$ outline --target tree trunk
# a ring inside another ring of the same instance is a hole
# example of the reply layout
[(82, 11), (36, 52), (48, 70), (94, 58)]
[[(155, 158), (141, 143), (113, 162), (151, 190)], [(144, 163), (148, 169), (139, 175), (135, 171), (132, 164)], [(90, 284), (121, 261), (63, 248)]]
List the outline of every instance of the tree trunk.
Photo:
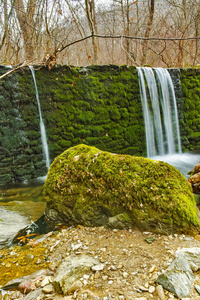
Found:
[(33, 59), (34, 55), (34, 48), (32, 40), (33, 39), (34, 25), (34, 15), (36, 7), (36, 4), (37, 0), (29, 0), (27, 4), (27, 8), (25, 11), (23, 0), (15, 0), (14, 4), (17, 17), (20, 27), (24, 43), (25, 57), (26, 60), (30, 60)]
[[(155, 0), (150, 0), (149, 13), (149, 18), (145, 33), (145, 38), (149, 38), (153, 22), (154, 14), (155, 4)], [(141, 63), (142, 65), (146, 63), (147, 52), (148, 46), (148, 40), (144, 40), (142, 50), (142, 58)]]
[[(200, 2), (199, 5), (196, 16), (195, 17), (195, 36), (198, 37), (200, 33)], [(193, 66), (195, 66), (196, 60), (199, 54), (198, 51), (199, 53), (199, 41), (200, 40), (196, 39), (195, 44), (195, 53), (194, 57)]]
[(94, 0), (85, 0), (85, 2), (86, 14), (90, 30), (90, 31), (92, 35), (92, 41), (94, 57), (93, 60), (94, 64), (98, 64), (98, 46), (96, 38), (94, 36), (97, 32), (97, 27), (96, 20), (95, 9)]

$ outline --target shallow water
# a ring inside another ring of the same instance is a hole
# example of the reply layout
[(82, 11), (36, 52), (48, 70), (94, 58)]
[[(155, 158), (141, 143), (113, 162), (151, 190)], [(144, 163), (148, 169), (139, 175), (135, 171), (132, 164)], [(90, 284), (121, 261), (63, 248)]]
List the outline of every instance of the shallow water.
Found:
[(163, 161), (168, 163), (172, 165), (177, 169), (187, 178), (189, 178), (188, 172), (192, 170), (200, 161), (200, 154), (192, 153), (182, 153), (180, 154), (176, 154), (159, 156), (151, 157), (151, 159), (156, 160)]
[(36, 221), (44, 213), (45, 205), (44, 201), (42, 199), (42, 194), (43, 180), (39, 179), (26, 183), (19, 184), (15, 184), (6, 189), (0, 189), (0, 248), (8, 244), (16, 234), (19, 230), (32, 223)]

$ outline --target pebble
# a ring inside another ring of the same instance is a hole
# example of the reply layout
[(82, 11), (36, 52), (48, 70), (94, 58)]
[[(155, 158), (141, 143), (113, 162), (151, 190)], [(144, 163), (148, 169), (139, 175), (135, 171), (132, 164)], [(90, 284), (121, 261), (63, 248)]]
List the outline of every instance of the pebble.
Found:
[(156, 268), (156, 266), (154, 265), (149, 269), (149, 273), (152, 273)]
[(47, 285), (52, 282), (51, 277), (48, 276), (44, 278), (41, 283), (41, 287), (43, 287)]
[(123, 272), (122, 276), (124, 277), (122, 278), (128, 278), (129, 274), (127, 272)]
[(96, 265), (92, 266), (92, 270), (95, 271), (100, 271), (104, 269), (104, 264), (98, 264), (100, 265)]
[(139, 288), (138, 289), (142, 291), (143, 292), (148, 292), (148, 288), (145, 287), (141, 285), (137, 287)]
[(108, 281), (108, 284), (113, 284), (113, 280), (109, 280), (111, 281)]
[(195, 283), (195, 288), (198, 293), (199, 295), (200, 293), (200, 286), (196, 284)]
[(32, 262), (34, 258), (34, 255), (33, 254), (30, 254), (26, 255), (24, 259), (25, 259), (25, 261), (27, 264)]
[(75, 292), (77, 290), (81, 289), (83, 285), (80, 280), (77, 280), (74, 282), (73, 283), (68, 290), (68, 292), (69, 294)]
[(154, 293), (155, 291), (155, 287), (154, 286), (150, 286), (148, 290), (150, 294)]
[(165, 300), (165, 296), (163, 287), (160, 285), (159, 284), (156, 288), (156, 292), (160, 300)]
[(50, 284), (46, 285), (45, 287), (43, 287), (42, 291), (44, 292), (42, 293), (49, 294), (50, 294), (54, 292), (54, 289), (52, 284)]

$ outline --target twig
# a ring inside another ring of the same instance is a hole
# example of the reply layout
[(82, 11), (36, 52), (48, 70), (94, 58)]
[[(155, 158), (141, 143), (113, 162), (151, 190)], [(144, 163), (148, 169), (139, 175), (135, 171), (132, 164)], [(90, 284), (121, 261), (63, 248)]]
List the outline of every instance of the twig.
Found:
[(135, 65), (139, 66), (139, 65), (131, 56), (128, 51), (124, 48), (123, 43), (123, 37), (121, 37), (121, 46), (122, 48), (130, 59), (132, 60)]
[(32, 60), (28, 62), (26, 61), (25, 61), (20, 65), (7, 72), (0, 76), (0, 79), (2, 79), (15, 71), (21, 68), (30, 64), (33, 60)]

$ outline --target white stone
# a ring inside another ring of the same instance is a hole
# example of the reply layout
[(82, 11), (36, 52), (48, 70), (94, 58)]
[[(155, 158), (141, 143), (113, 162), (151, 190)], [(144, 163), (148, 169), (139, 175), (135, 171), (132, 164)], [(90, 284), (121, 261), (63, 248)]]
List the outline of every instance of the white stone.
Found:
[(163, 288), (161, 285), (158, 285), (156, 288), (156, 292), (160, 300), (165, 300), (165, 296)]
[(154, 293), (155, 291), (155, 287), (154, 286), (150, 286), (148, 290), (150, 294)]
[(128, 278), (129, 274), (127, 272), (123, 272), (122, 276), (124, 277), (122, 278)]
[(47, 285), (52, 282), (52, 278), (49, 276), (48, 276), (44, 278), (41, 283), (41, 287), (45, 287), (43, 286)]
[(100, 264), (92, 266), (92, 270), (95, 271), (100, 271), (104, 269), (104, 264)]

